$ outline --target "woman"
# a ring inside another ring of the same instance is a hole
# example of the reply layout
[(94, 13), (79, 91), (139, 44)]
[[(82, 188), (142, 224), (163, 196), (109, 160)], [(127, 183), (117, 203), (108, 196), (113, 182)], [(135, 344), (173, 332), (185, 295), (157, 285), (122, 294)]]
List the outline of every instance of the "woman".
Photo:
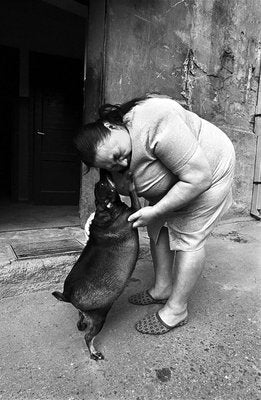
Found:
[(76, 145), (81, 155), (82, 160), (86, 165), (111, 170), (121, 193), (125, 195), (124, 182), (124, 173), (130, 170), (133, 175), (137, 193), (149, 201), (149, 205), (132, 214), (129, 218), (135, 228), (147, 225), (155, 274), (155, 281), (152, 287), (145, 291), (134, 295), (129, 298), (130, 303), (141, 305), (160, 303), (165, 305), (158, 312), (137, 322), (136, 328), (139, 332), (149, 334), (161, 334), (186, 323), (188, 314), (187, 307), (189, 297), (202, 271), (205, 260), (205, 243), (216, 222), (229, 208), (232, 202), (231, 190), (235, 160), (234, 148), (228, 137), (217, 127), (184, 108), (173, 99), (153, 96), (141, 99), (135, 99), (120, 106), (105, 105), (100, 111), (100, 119), (94, 123), (86, 125), (76, 140)]

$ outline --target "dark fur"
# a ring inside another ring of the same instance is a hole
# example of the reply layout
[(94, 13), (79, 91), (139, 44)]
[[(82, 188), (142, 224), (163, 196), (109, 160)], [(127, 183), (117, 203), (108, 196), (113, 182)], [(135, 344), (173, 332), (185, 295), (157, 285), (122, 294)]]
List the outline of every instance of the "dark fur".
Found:
[[(102, 354), (93, 348), (93, 339), (101, 330), (111, 306), (122, 292), (134, 269), (138, 257), (139, 245), (137, 229), (132, 229), (132, 224), (127, 221), (129, 215), (136, 211), (122, 202), (108, 172), (102, 171), (100, 180), (95, 187), (95, 196), (96, 208), (95, 217), (91, 224), (89, 240), (78, 260), (65, 280), (63, 293), (57, 292), (52, 293), (58, 300), (69, 302), (79, 310), (80, 318), (77, 325), (79, 330), (86, 330), (85, 340), (91, 356), (94, 360), (103, 359)], [(137, 208), (137, 199), (131, 191), (132, 204)]]

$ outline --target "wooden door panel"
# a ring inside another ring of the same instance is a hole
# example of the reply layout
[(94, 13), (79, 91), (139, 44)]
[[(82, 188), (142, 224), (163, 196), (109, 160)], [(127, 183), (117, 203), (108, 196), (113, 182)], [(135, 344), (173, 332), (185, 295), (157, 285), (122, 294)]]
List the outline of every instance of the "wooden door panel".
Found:
[(82, 121), (82, 78), (81, 62), (62, 57), (51, 56), (35, 55), (32, 61), (33, 70), (43, 74), (39, 82), (34, 75), (33, 83), (34, 89), (34, 195), (34, 199), (37, 204), (78, 204), (79, 198), (80, 174), (80, 162), (77, 156), (73, 143), (73, 138), (77, 133)]
[(52, 191), (53, 193), (61, 191), (69, 194), (73, 194), (73, 193), (76, 188), (75, 175), (74, 175), (77, 170), (74, 162), (69, 162), (63, 163), (62, 168), (63, 172), (66, 177), (66, 181), (63, 181), (60, 171), (61, 167), (61, 161), (47, 161), (42, 163), (42, 184), (43, 192), (48, 192)]
[(43, 131), (44, 135), (40, 135), (42, 140), (41, 147), (41, 152), (46, 153), (53, 154), (57, 153), (58, 154), (63, 154), (65, 158), (70, 157), (75, 153), (73, 147), (73, 139), (75, 135), (75, 130), (69, 129), (57, 129), (49, 128), (43, 125)]
[(19, 50), (11, 47), (0, 45), (0, 199), (12, 198), (16, 199), (18, 195), (18, 166), (19, 162), (18, 153), (18, 149), (16, 145), (16, 134), (17, 100), (19, 93)]
[(44, 122), (46, 126), (61, 128), (73, 128), (79, 121), (79, 116), (81, 116), (81, 110), (78, 109), (78, 105), (73, 104), (70, 98), (65, 94), (61, 93), (57, 90), (44, 90), (42, 98), (43, 103), (42, 106), (42, 110), (44, 117)]

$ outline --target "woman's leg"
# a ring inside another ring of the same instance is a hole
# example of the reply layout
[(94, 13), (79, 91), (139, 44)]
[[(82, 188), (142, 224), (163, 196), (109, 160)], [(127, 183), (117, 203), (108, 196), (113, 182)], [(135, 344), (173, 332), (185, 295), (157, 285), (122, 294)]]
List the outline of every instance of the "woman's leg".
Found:
[(162, 319), (167, 325), (174, 326), (184, 319), (187, 315), (187, 303), (197, 281), (200, 276), (204, 266), (205, 260), (205, 249), (204, 247), (199, 250), (190, 252), (178, 251), (176, 252), (174, 272), (172, 292), (167, 302), (159, 312), (159, 314)]
[(155, 275), (155, 282), (149, 292), (154, 299), (168, 299), (172, 292), (172, 273), (173, 263), (175, 252), (170, 250), (169, 246), (169, 242), (168, 231), (166, 227), (163, 227), (160, 232), (157, 244), (152, 240), (150, 242), (151, 253), (152, 257)]

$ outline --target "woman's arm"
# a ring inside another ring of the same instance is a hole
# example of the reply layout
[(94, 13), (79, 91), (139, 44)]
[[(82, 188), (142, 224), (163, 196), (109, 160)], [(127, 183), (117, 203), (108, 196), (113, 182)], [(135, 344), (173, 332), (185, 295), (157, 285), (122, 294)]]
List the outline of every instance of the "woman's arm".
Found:
[(169, 212), (177, 210), (184, 206), (204, 192), (211, 186), (212, 178), (211, 170), (209, 164), (200, 147), (199, 146), (193, 155), (183, 168), (179, 171), (178, 176), (179, 180), (159, 202), (154, 207), (155, 212), (159, 215), (164, 215)]
[(158, 203), (152, 206), (143, 208), (129, 217), (129, 221), (133, 222), (133, 227), (145, 226), (152, 222), (155, 219), (159, 217), (166, 216), (170, 213), (183, 207), (204, 192), (211, 186), (212, 178), (211, 170), (209, 164), (200, 147), (198, 147), (190, 159), (177, 173), (179, 180)]

